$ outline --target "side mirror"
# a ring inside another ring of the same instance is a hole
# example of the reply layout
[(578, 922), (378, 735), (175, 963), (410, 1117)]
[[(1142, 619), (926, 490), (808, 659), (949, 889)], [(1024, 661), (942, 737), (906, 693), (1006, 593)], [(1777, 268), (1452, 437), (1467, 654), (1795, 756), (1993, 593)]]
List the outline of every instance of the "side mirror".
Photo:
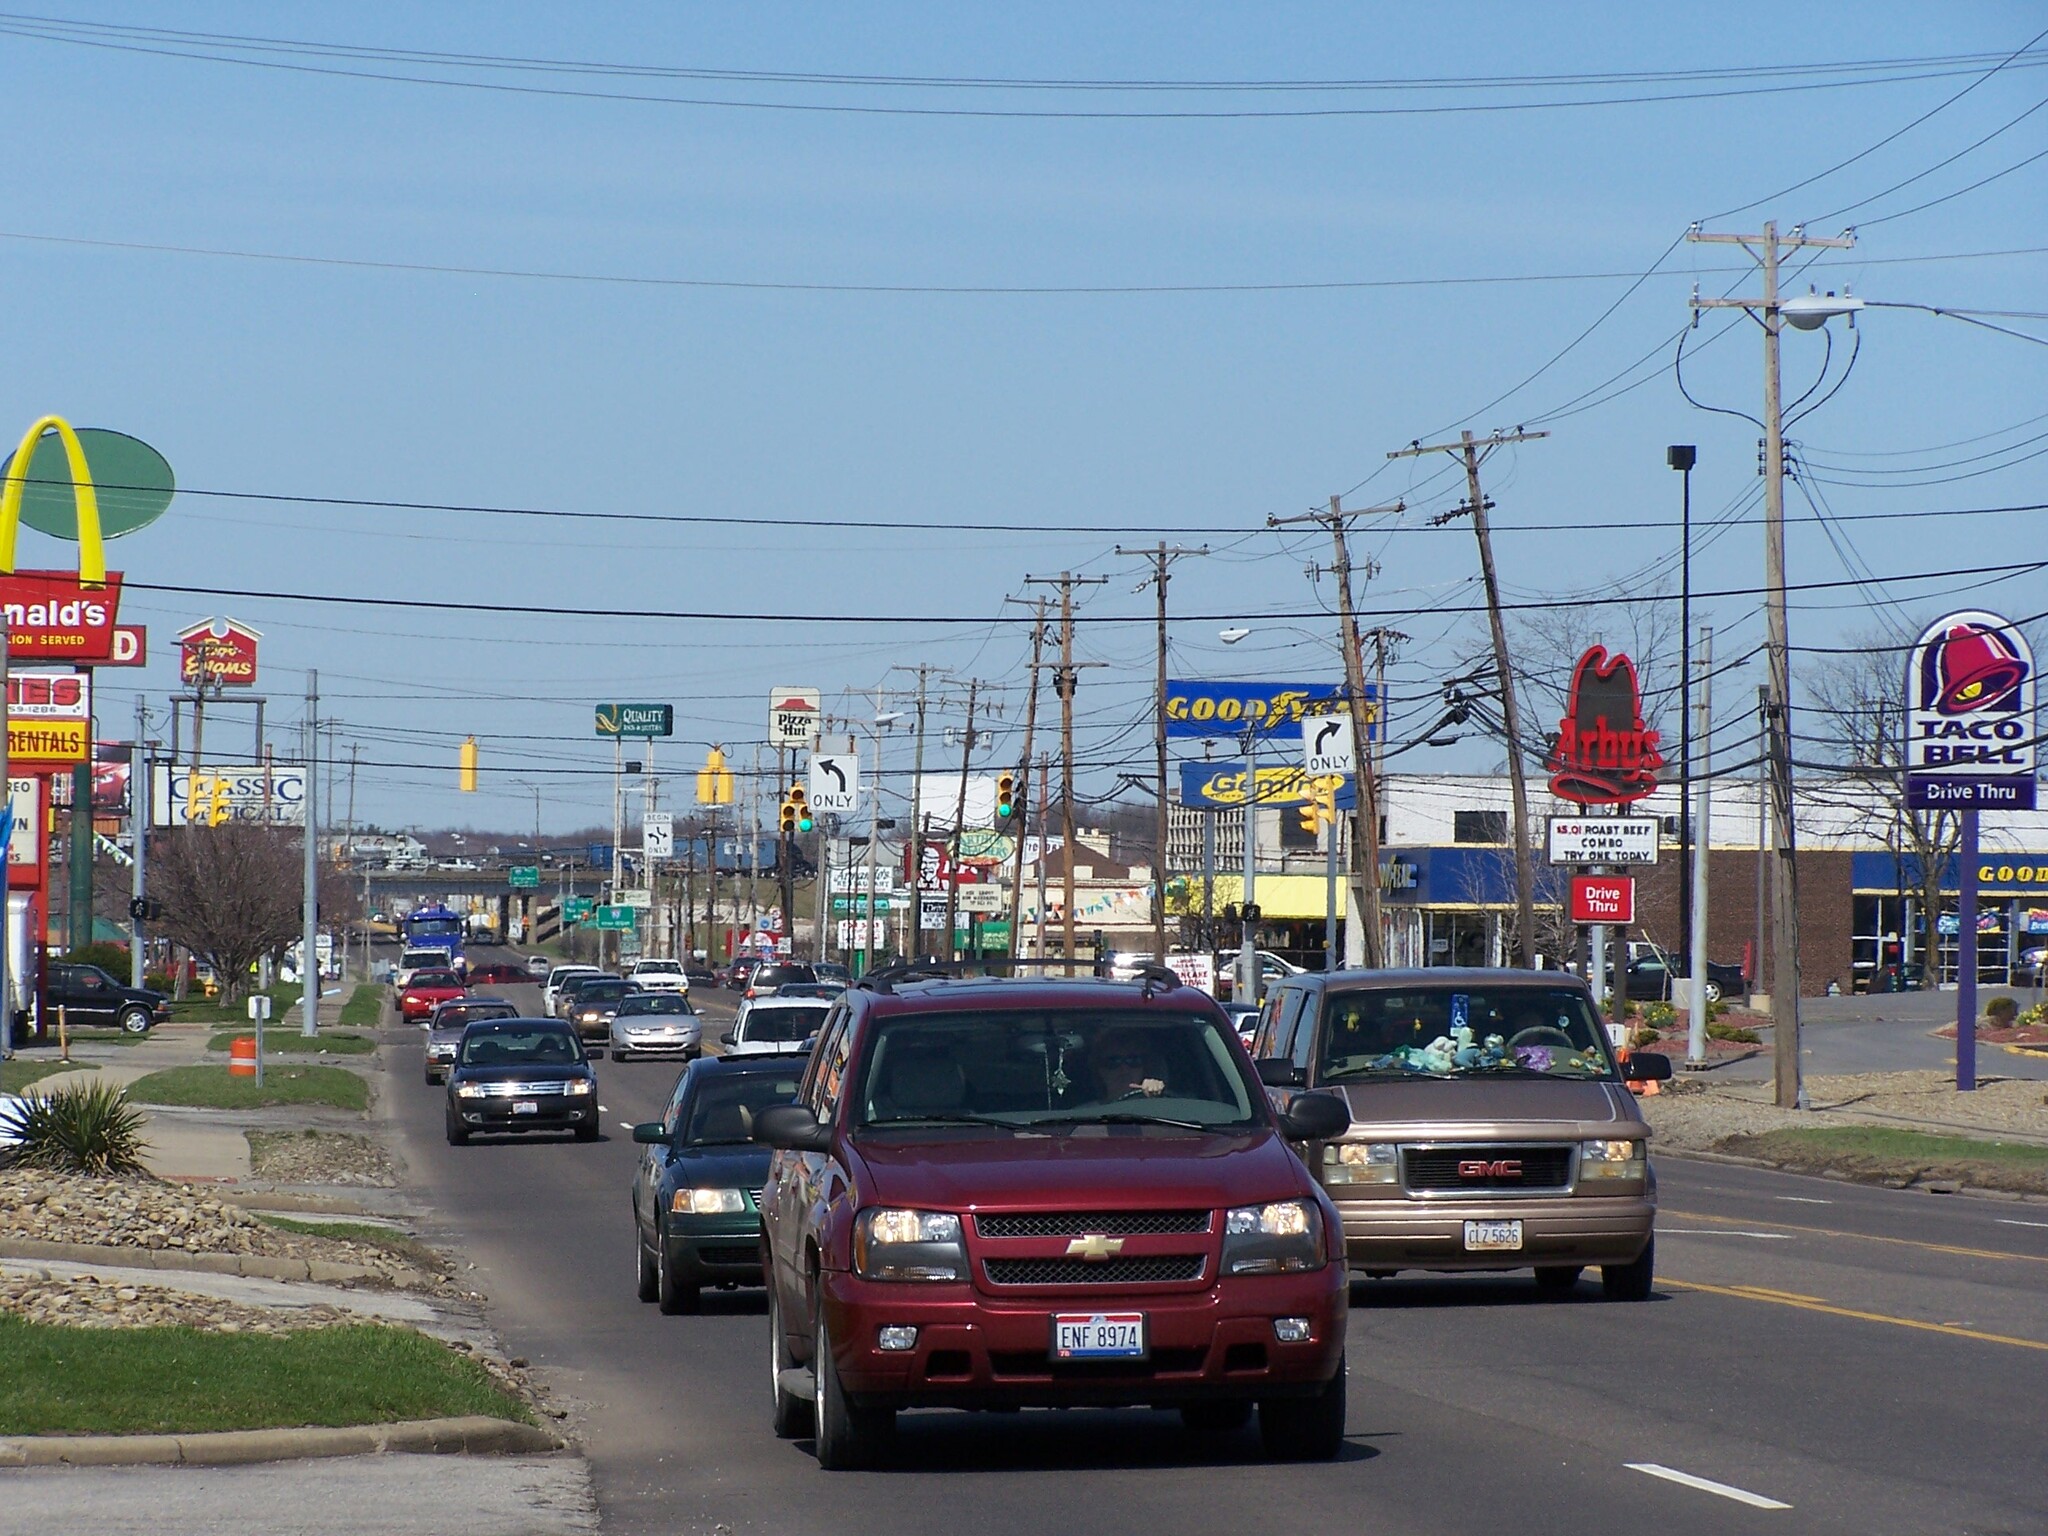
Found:
[(633, 1125), (632, 1138), (634, 1142), (644, 1144), (663, 1144), (669, 1139), (664, 1125), (660, 1122), (644, 1122)]
[(831, 1128), (820, 1123), (807, 1107), (795, 1103), (770, 1107), (756, 1112), (751, 1130), (752, 1140), (775, 1149), (803, 1152), (825, 1152), (831, 1143)]
[(1298, 1142), (1327, 1141), (1340, 1136), (1351, 1126), (1352, 1118), (1348, 1104), (1341, 1096), (1325, 1093), (1310, 1093), (1296, 1096), (1277, 1118), (1282, 1133), (1288, 1140)]
[(1673, 1074), (1669, 1056), (1658, 1052), (1643, 1051), (1634, 1053), (1621, 1065), (1621, 1075), (1625, 1082), (1659, 1082), (1669, 1080)]
[(722, 1047), (731, 1048), (735, 1042), (735, 1031), (727, 1030), (718, 1036), (718, 1042)]
[(1264, 1086), (1285, 1088), (1304, 1086), (1306, 1076), (1304, 1070), (1285, 1057), (1269, 1057), (1257, 1058), (1254, 1064), (1260, 1081)]

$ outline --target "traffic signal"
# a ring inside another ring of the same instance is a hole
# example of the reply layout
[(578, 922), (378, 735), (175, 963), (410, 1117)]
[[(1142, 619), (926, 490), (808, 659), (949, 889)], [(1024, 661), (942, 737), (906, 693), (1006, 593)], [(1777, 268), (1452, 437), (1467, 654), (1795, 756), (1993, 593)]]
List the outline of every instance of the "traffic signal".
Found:
[(790, 800), (795, 813), (795, 830), (808, 834), (815, 827), (815, 820), (809, 804), (806, 790), (800, 786), (793, 786), (790, 792)]
[(793, 835), (798, 829), (798, 807), (793, 791), (784, 795), (779, 808), (779, 829), (784, 836)]
[(1015, 773), (1005, 771), (998, 776), (996, 787), (996, 816), (999, 823), (1007, 822), (1015, 816), (1017, 810), (1016, 799), (1017, 777)]

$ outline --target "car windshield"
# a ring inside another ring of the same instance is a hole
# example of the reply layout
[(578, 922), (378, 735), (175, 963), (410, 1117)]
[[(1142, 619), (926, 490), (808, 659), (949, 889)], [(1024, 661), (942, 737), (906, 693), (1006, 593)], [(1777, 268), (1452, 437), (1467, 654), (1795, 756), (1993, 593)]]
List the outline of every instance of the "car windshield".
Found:
[(441, 949), (407, 950), (401, 958), (401, 968), (409, 969), (433, 965), (445, 965), (448, 958), (447, 951)]
[(575, 990), (575, 998), (579, 1004), (588, 1005), (604, 1002), (615, 1002), (623, 998), (629, 989), (624, 981), (600, 980), (580, 986)]
[(482, 1020), (517, 1017), (517, 1010), (508, 1004), (445, 1005), (435, 1013), (434, 1024), (435, 1029), (459, 1028)]
[(688, 1146), (743, 1144), (750, 1140), (754, 1117), (760, 1110), (793, 1101), (798, 1089), (798, 1076), (794, 1073), (748, 1072), (704, 1076), (699, 1082), (686, 1107), (681, 1140)]
[(754, 1006), (746, 1015), (743, 1032), (746, 1042), (773, 1043), (800, 1042), (817, 1033), (827, 1012), (822, 1006)]
[(459, 936), (461, 932), (460, 920), (452, 917), (442, 918), (412, 918), (407, 920), (405, 925), (408, 935), (415, 938), (426, 937)]
[(414, 973), (411, 984), (414, 988), (459, 987), (463, 984), (453, 971), (444, 969), (420, 969)]
[(759, 967), (751, 978), (754, 985), (779, 987), (791, 983), (811, 983), (817, 980), (815, 972), (807, 965), (772, 965)]
[(1332, 993), (1326, 1002), (1320, 1081), (1380, 1075), (1540, 1075), (1577, 1078), (1606, 1078), (1614, 1075), (1605, 1032), (1586, 995), (1577, 989), (1518, 986), (1468, 989), (1447, 985)]
[(663, 994), (654, 996), (635, 996), (624, 999), (618, 1011), (621, 1017), (630, 1016), (662, 1014), (685, 1015), (694, 1011), (686, 1000), (679, 995)]
[(681, 963), (671, 960), (643, 960), (634, 966), (635, 974), (663, 973), (678, 974), (682, 971)]
[(1194, 1130), (1248, 1130), (1263, 1122), (1258, 1097), (1242, 1077), (1224, 1025), (1204, 1015), (1153, 1010), (1070, 1008), (1056, 1010), (905, 1014), (877, 1022), (856, 1101), (859, 1124), (865, 1128), (955, 1122), (979, 1123), (1016, 1129), (1145, 1123)]
[(462, 1064), (466, 1066), (508, 1066), (567, 1065), (579, 1063), (585, 1059), (579, 1043), (567, 1030), (537, 1027), (529, 1029), (490, 1029), (471, 1032), (462, 1043)]

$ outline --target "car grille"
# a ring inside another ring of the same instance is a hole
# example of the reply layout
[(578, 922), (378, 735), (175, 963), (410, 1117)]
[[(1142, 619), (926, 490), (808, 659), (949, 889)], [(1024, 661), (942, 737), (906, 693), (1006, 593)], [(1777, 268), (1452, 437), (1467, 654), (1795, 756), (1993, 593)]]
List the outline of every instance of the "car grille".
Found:
[(562, 1081), (534, 1082), (527, 1083), (502, 1081), (473, 1084), (483, 1097), (505, 1097), (528, 1098), (565, 1095), (568, 1086)]
[(1168, 1210), (997, 1214), (976, 1216), (977, 1231), (984, 1238), (1038, 1238), (1098, 1234), (1113, 1236), (1204, 1233), (1210, 1229), (1211, 1212), (1204, 1210)]
[[(1572, 1150), (1570, 1145), (1475, 1144), (1466, 1146), (1403, 1148), (1402, 1156), (1404, 1186), (1412, 1192), (1431, 1193), (1474, 1191), (1525, 1192), (1553, 1192), (1569, 1188)], [(1489, 1169), (1501, 1162), (1519, 1162), (1520, 1175), (1493, 1172), (1475, 1173), (1460, 1171), (1466, 1164), (1485, 1163)]]
[(749, 1191), (755, 1210), (763, 1209), (763, 1199), (766, 1188), (757, 1188)]
[(1201, 1277), (1206, 1262), (1202, 1253), (1113, 1258), (1105, 1261), (1059, 1258), (986, 1259), (985, 1268), (990, 1284), (1001, 1286), (1046, 1286), (1139, 1284), (1195, 1281)]

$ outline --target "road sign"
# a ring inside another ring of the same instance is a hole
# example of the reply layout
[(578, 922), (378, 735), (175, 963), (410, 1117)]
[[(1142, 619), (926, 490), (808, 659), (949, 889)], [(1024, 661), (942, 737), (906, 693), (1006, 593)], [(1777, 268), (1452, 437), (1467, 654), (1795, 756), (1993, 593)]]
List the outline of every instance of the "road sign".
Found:
[(670, 859), (674, 857), (673, 813), (668, 812), (647, 812), (643, 819), (643, 851), (646, 858), (653, 859)]
[(637, 913), (634, 907), (621, 904), (607, 904), (596, 908), (595, 916), (597, 929), (614, 931), (633, 930), (637, 924)]
[(650, 888), (638, 888), (622, 888), (614, 893), (614, 901), (618, 905), (640, 910), (652, 909), (652, 894)]
[(562, 904), (562, 916), (566, 922), (578, 922), (588, 918), (594, 909), (594, 902), (592, 898), (579, 896), (570, 896), (565, 898)]
[(90, 672), (16, 670), (8, 676), (6, 686), (6, 726), (11, 763), (18, 768), (29, 763), (77, 765), (88, 761), (91, 755), (92, 679)]
[(814, 753), (810, 759), (809, 780), (809, 799), (813, 810), (818, 812), (849, 813), (856, 808), (858, 797), (858, 757), (852, 754), (828, 754)]
[(539, 871), (537, 866), (516, 866), (508, 870), (508, 886), (513, 889), (537, 889), (539, 885)]
[(956, 912), (963, 914), (990, 914), (1002, 912), (1007, 906), (1006, 893), (995, 885), (984, 884), (980, 885), (964, 885), (959, 888), (956, 900)]
[(599, 736), (639, 738), (669, 737), (673, 735), (673, 706), (668, 704), (640, 703), (607, 703), (594, 706), (594, 733)]
[(2008, 620), (1989, 612), (1965, 611), (1943, 616), (1923, 631), (1913, 648), (1908, 665), (1905, 758), (1907, 805), (1914, 809), (2034, 809), (2036, 804), (2035, 683), (2033, 655), (2024, 636)]
[(1578, 924), (1601, 924), (1627, 926), (1635, 921), (1635, 880), (1629, 876), (1577, 876), (1572, 879), (1570, 887), (1570, 920)]
[(209, 618), (178, 632), (175, 637), (180, 649), (180, 681), (187, 686), (254, 686), (261, 633), (231, 618)]
[(1340, 777), (1355, 772), (1355, 757), (1353, 723), (1348, 715), (1328, 715), (1304, 718), (1301, 724), (1305, 773), (1311, 777)]
[(777, 687), (770, 692), (768, 744), (780, 747), (806, 747), (814, 741), (819, 731), (821, 694), (817, 689), (793, 687)]
[(1656, 864), (1658, 856), (1660, 825), (1655, 817), (1551, 817), (1547, 819), (1548, 854), (1551, 865), (1611, 865)]

